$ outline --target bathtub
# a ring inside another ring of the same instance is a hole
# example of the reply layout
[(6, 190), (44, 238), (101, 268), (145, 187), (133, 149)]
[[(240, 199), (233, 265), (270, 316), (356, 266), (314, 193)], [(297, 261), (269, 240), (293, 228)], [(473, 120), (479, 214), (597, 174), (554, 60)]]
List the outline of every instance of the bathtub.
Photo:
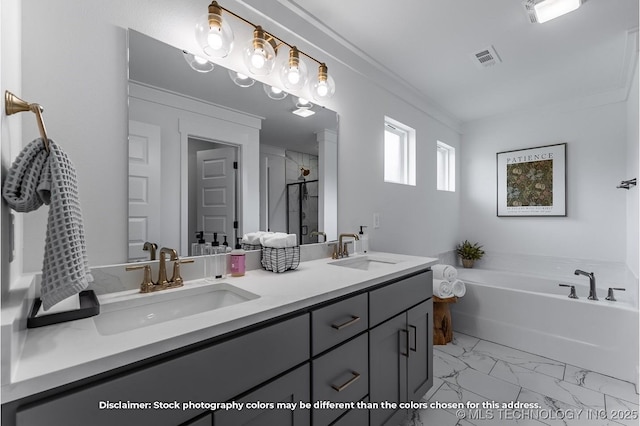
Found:
[(598, 301), (587, 300), (589, 285), (569, 277), (561, 282), (575, 285), (579, 299), (568, 299), (569, 288), (557, 286), (560, 281), (528, 275), (502, 271), (458, 268), (458, 277), (465, 282), (467, 290), (465, 295), (451, 306), (454, 330), (484, 339), (624, 380), (638, 384), (638, 309), (631, 303), (623, 301), (623, 292), (616, 295), (621, 301), (611, 302), (605, 300), (606, 289), (598, 289)]

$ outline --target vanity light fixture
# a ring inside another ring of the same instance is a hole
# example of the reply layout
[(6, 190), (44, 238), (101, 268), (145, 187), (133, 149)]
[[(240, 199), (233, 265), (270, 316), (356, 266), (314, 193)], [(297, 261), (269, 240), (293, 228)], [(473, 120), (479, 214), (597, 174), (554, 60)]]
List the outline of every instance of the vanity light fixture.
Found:
[(264, 90), (268, 97), (274, 100), (281, 100), (287, 97), (288, 93), (281, 89), (277, 87), (268, 85), (267, 84), (263, 84), (263, 86)]
[(308, 71), (306, 65), (303, 61), (300, 61), (298, 49), (294, 46), (290, 49), (288, 61), (284, 63), (280, 70), (280, 77), (286, 89), (301, 89), (306, 84)]
[(183, 55), (186, 61), (193, 70), (204, 73), (212, 71), (214, 68), (214, 64), (203, 58), (199, 56), (193, 54), (183, 49)]
[(543, 23), (573, 11), (579, 8), (583, 2), (583, 0), (525, 0), (524, 5), (529, 15), (530, 21), (533, 23)]
[[(289, 57), (279, 71), (282, 82), (285, 88), (292, 90), (302, 89), (308, 81), (308, 75), (307, 66), (300, 56), (304, 56), (319, 65), (318, 75), (314, 82), (310, 82), (309, 89), (316, 100), (320, 101), (330, 98), (335, 92), (335, 82), (329, 74), (326, 64), (267, 32), (261, 26), (257, 25), (219, 5), (216, 1), (212, 1), (208, 8), (208, 13), (202, 17), (196, 25), (196, 37), (203, 50), (207, 55), (217, 57), (225, 57), (233, 50), (233, 33), (229, 24), (223, 17), (224, 12), (253, 27), (253, 37), (244, 48), (242, 54), (245, 65), (251, 74), (265, 76), (270, 74), (274, 68), (278, 51), (283, 45), (289, 47)], [(236, 79), (232, 75), (232, 79), (237, 85)]]
[(255, 80), (244, 74), (232, 70), (228, 70), (229, 75), (232, 81), (237, 85), (241, 87), (251, 87), (255, 82)]
[(215, 0), (208, 6), (208, 13), (202, 16), (196, 24), (195, 28), (196, 38), (205, 53), (210, 56), (214, 57), (223, 58), (227, 56), (232, 49), (234, 38), (233, 32), (227, 21), (222, 18), (222, 9)]

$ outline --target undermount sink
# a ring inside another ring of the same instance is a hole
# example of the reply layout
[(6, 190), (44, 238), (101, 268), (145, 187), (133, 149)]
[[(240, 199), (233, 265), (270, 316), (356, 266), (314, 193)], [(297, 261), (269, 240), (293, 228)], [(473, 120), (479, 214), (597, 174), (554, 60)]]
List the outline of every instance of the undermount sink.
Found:
[(148, 294), (131, 293), (123, 297), (105, 298), (107, 300), (101, 300), (101, 313), (93, 319), (100, 335), (112, 335), (185, 317), (234, 305), (258, 298), (257, 295), (227, 283), (217, 283), (190, 288), (185, 287)]
[(368, 270), (384, 268), (397, 263), (397, 262), (393, 260), (369, 256), (365, 255), (351, 258), (347, 258), (334, 261), (328, 263), (331, 265), (351, 268), (353, 269)]

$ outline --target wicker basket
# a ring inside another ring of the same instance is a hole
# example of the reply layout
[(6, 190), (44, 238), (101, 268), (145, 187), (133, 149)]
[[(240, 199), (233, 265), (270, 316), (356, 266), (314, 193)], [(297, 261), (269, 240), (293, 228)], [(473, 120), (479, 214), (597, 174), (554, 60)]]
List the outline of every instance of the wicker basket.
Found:
[(296, 269), (300, 262), (300, 246), (296, 246), (294, 247), (278, 248), (262, 247), (262, 253), (261, 264), (265, 270), (281, 273), (290, 270)]
[(255, 245), (254, 244), (242, 243), (241, 246), (242, 249), (246, 251), (253, 250), (259, 250), (263, 247), (259, 244)]

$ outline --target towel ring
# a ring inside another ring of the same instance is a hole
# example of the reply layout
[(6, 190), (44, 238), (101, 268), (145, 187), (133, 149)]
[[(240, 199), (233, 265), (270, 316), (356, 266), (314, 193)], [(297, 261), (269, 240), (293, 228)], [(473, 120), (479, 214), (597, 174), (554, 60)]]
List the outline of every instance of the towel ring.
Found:
[(41, 137), (42, 137), (46, 151), (50, 153), (49, 140), (46, 133), (46, 130), (42, 115), (44, 108), (38, 104), (34, 103), (29, 103), (21, 99), (9, 91), (5, 91), (5, 109), (6, 115), (12, 115), (21, 112), (30, 111), (35, 114)]

